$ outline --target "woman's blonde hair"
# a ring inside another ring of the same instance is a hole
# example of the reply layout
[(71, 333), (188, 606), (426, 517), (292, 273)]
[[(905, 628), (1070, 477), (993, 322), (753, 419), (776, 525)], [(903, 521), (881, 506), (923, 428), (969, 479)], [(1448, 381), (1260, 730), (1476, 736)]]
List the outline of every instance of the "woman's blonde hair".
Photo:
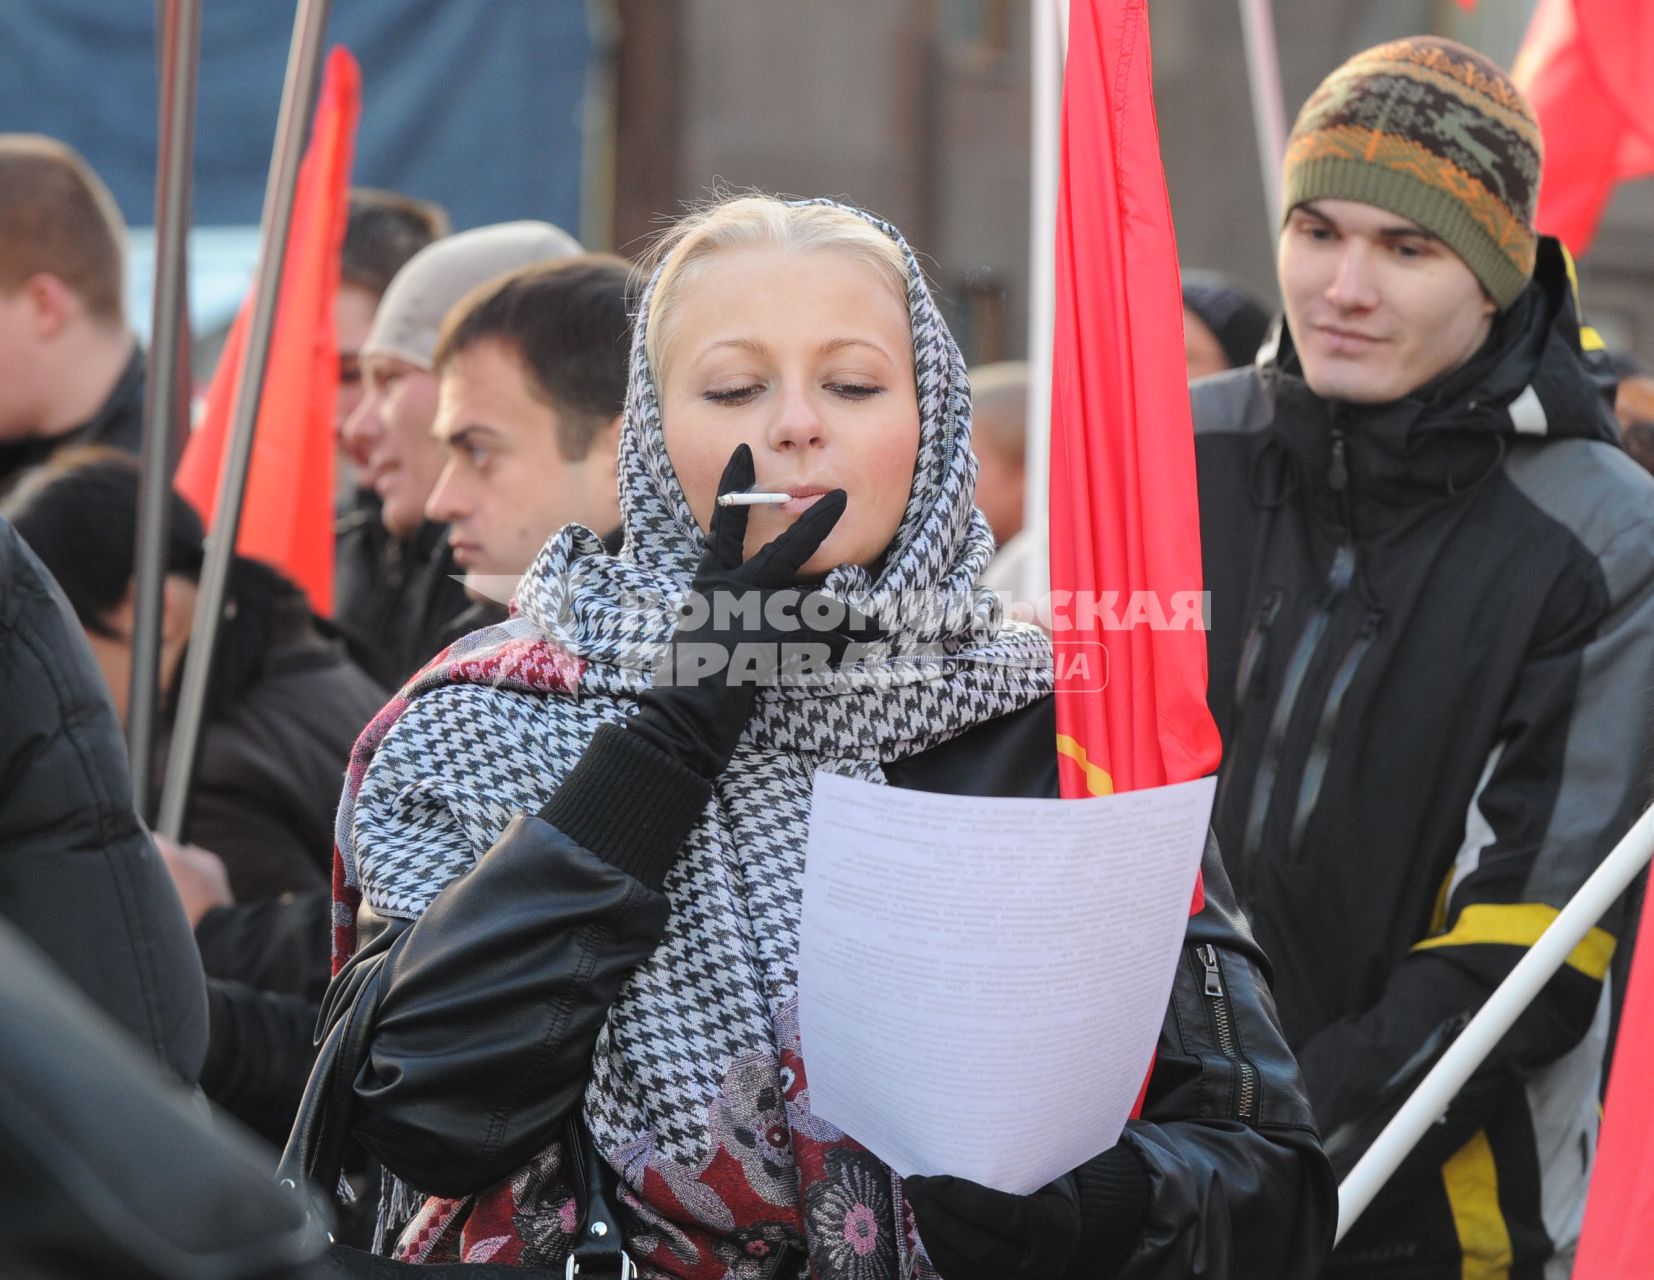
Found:
[(674, 225), (654, 250), (651, 261), (659, 264), (644, 335), (646, 357), (658, 387), (668, 325), (685, 288), (698, 276), (707, 259), (723, 249), (768, 248), (795, 255), (820, 250), (835, 250), (869, 265), (888, 283), (905, 310), (908, 304), (909, 270), (901, 248), (870, 222), (844, 208), (829, 204), (793, 204), (765, 194), (745, 194), (726, 198), (690, 213)]

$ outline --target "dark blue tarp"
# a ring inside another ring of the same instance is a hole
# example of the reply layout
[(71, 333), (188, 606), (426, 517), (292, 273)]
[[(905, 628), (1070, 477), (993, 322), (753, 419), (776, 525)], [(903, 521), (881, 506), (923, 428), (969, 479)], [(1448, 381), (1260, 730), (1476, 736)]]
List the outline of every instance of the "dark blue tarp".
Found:
[[(363, 110), (353, 182), (401, 190), (442, 203), (458, 228), (520, 217), (544, 218), (579, 233), (582, 108), (591, 47), (586, 0), (334, 0), (328, 43), (349, 46), (363, 68)], [(157, 122), (154, 0), (0, 0), (0, 131), (37, 131), (61, 138), (80, 150), (109, 185), (130, 224), (153, 222)], [(193, 207), (196, 224), (256, 224), (259, 219), (295, 4), (281, 0), (204, 0)]]

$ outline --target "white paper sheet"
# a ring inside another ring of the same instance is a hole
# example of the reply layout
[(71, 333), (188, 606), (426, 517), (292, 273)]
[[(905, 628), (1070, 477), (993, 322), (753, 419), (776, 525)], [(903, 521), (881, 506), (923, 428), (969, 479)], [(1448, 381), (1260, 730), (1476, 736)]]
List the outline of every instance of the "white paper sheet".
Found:
[(1214, 779), (1085, 800), (972, 798), (924, 793), (819, 774), (812, 799), (799, 961), (799, 1005), (803, 1055), (812, 1112), (864, 1144), (900, 1174), (952, 1173), (1012, 1193), (1027, 1194), (1115, 1143), (1135, 1102), (1164, 1017), (1211, 810)]

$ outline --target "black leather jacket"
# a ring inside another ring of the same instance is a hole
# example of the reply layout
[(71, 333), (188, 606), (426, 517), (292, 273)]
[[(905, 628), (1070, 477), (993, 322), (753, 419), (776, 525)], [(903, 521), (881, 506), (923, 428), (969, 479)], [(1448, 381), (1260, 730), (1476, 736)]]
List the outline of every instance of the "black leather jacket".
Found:
[[(364, 981), (376, 984), (377, 1020), (355, 1087), (358, 1134), (388, 1168), (424, 1191), (467, 1194), (502, 1180), (559, 1135), (561, 1121), (582, 1099), (595, 1041), (620, 985), (661, 939), (669, 913), (666, 896), (572, 841), (539, 817), (516, 818), (474, 871), (448, 886), (416, 923), (392, 922), (338, 976), (324, 1011), (324, 1029), (340, 1016)], [(1076, 1275), (1287, 1277), (1316, 1275), (1330, 1247), (1337, 1197), (1294, 1060), (1284, 1044), (1267, 984), (1267, 965), (1237, 907), (1214, 841), (1204, 857), (1205, 908), (1191, 919), (1142, 1117), (1129, 1123), (1122, 1141), (1148, 1173), (1140, 1225), (1122, 1270), (1077, 1264)], [(885, 769), (892, 785), (957, 794), (1055, 796), (1054, 704), (1048, 699)]]

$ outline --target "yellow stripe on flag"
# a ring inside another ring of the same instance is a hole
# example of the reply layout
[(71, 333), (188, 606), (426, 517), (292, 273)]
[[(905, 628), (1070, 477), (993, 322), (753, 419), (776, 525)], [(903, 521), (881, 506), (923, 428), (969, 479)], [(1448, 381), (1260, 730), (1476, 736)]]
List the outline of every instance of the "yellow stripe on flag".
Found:
[[(1541, 903), (1517, 903), (1513, 904), (1473, 904), (1463, 909), (1449, 932), (1418, 942), (1412, 950), (1418, 951), (1448, 946), (1498, 944), (1531, 947), (1559, 913), (1557, 909)], [(1594, 926), (1568, 957), (1566, 963), (1591, 979), (1601, 982), (1608, 969), (1617, 944), (1614, 935)]]
[(1089, 793), (1094, 796), (1115, 794), (1112, 776), (1104, 769), (1090, 762), (1083, 746), (1071, 736), (1060, 734), (1055, 738), (1058, 754), (1072, 759), (1084, 774)]
[(1508, 1230), (1499, 1205), (1496, 1165), (1485, 1132), (1479, 1132), (1443, 1166), (1442, 1175), (1462, 1253), (1462, 1280), (1506, 1280), (1512, 1260), (1512, 1248)]

